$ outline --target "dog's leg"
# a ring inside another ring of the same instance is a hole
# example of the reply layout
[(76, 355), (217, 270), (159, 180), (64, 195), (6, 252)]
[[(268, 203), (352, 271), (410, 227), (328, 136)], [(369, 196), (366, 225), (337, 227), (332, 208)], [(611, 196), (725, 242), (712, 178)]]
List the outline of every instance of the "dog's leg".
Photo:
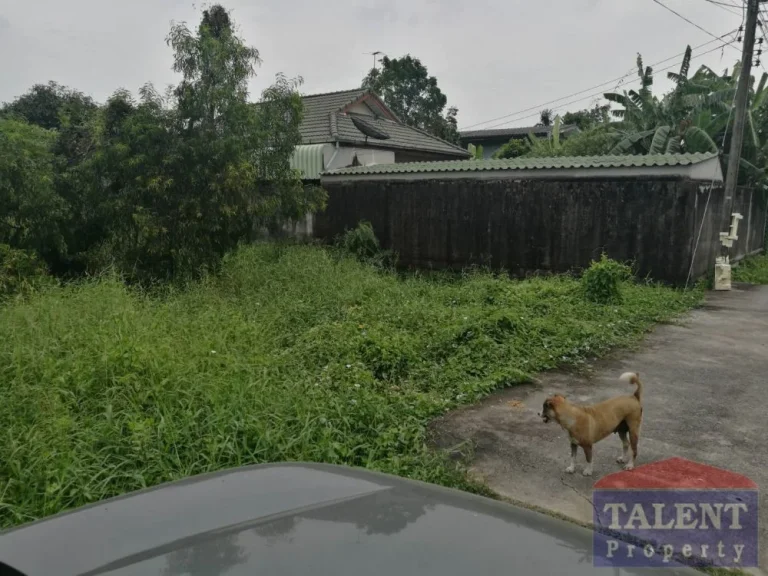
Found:
[(625, 464), (624, 469), (626, 470), (630, 470), (634, 469), (634, 464), (637, 458), (639, 436), (638, 435), (637, 429), (630, 429), (629, 435), (632, 452), (632, 458)]
[(592, 456), (593, 456), (592, 445), (582, 445), (583, 450), (586, 458), (587, 464), (583, 471), (583, 476), (591, 476), (593, 471), (593, 467)]
[(565, 470), (566, 473), (573, 473), (575, 470), (575, 461), (577, 453), (578, 448), (578, 444), (571, 443), (571, 455), (570, 464)]
[(628, 460), (630, 445), (628, 437), (628, 434), (626, 430), (619, 430), (618, 434), (621, 440), (622, 444), (623, 451), (621, 455), (617, 458), (617, 462), (622, 463), (626, 463)]

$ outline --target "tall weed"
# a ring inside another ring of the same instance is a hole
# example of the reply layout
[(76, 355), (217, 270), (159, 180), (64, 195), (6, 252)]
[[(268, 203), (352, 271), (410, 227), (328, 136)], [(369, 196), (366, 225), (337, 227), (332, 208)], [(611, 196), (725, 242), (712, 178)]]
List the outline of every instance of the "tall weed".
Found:
[(430, 419), (461, 404), (472, 402), (498, 388), (525, 381), (533, 373), (561, 366), (575, 366), (614, 347), (636, 341), (650, 326), (694, 306), (701, 294), (653, 286), (625, 285), (623, 305), (603, 306), (584, 300), (578, 280), (562, 277), (515, 281), (476, 271), (452, 282), (390, 273), (316, 247), (288, 246), (276, 257), (271, 245), (244, 247), (225, 259), (221, 274), (157, 297), (135, 292), (109, 276), (49, 290), (0, 309), (0, 485), (0, 526), (6, 527), (119, 494), (198, 473), (261, 462), (313, 461), (360, 466), (451, 486), (472, 488), (460, 468), (429, 448), (425, 430)]

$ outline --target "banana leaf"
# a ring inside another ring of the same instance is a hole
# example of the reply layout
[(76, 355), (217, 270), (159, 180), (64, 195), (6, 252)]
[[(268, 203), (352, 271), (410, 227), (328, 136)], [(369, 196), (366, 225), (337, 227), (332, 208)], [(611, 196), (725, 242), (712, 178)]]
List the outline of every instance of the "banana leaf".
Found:
[(646, 131), (638, 132), (628, 135), (621, 140), (610, 150), (609, 154), (614, 155), (614, 154), (619, 155), (629, 153), (635, 145), (642, 140), (654, 134), (655, 130), (648, 130)]
[(659, 154), (664, 152), (671, 128), (670, 126), (660, 126), (655, 131), (648, 154)]
[(696, 126), (690, 126), (686, 131), (684, 136), (685, 142), (685, 147), (688, 152), (717, 152), (718, 148), (717, 145), (707, 132)]

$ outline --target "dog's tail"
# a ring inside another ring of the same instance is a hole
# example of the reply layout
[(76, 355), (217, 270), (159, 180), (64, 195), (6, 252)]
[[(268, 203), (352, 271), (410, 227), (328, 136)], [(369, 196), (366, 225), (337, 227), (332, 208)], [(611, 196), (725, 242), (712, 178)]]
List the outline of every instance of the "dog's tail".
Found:
[(641, 401), (642, 389), (642, 384), (639, 377), (639, 373), (627, 372), (620, 375), (620, 380), (636, 385), (636, 389), (634, 395), (638, 401)]

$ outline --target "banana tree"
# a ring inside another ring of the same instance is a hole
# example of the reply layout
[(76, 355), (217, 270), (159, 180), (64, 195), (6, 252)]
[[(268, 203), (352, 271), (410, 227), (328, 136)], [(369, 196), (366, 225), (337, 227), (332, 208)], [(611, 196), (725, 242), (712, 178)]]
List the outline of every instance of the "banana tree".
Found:
[(549, 156), (556, 155), (561, 148), (560, 130), (562, 122), (561, 118), (558, 114), (553, 121), (551, 133), (549, 137), (538, 138), (532, 133), (528, 135), (531, 151), (528, 155), (537, 156)]
[[(704, 66), (700, 67), (694, 75), (689, 77), (691, 51), (688, 47), (679, 72), (667, 74), (676, 86), (660, 100), (651, 95), (652, 69), (642, 67), (642, 59), (638, 56), (638, 76), (641, 86), (639, 90), (605, 94), (605, 98), (624, 107), (612, 113), (621, 120), (615, 126), (619, 139), (610, 154), (651, 154), (693, 152), (717, 152), (722, 148), (727, 151), (733, 121), (732, 110), (740, 69), (737, 65), (730, 74), (726, 71), (721, 75)], [(750, 86), (750, 98), (746, 116), (745, 138), (741, 162), (743, 173), (742, 181), (765, 178), (765, 167), (768, 154), (768, 74), (763, 74), (756, 88), (753, 80)]]
[(620, 119), (621, 123), (633, 128), (638, 132), (650, 130), (659, 124), (659, 119), (664, 115), (659, 100), (653, 96), (651, 88), (653, 84), (653, 71), (651, 67), (643, 67), (642, 57), (638, 53), (637, 60), (637, 74), (641, 85), (639, 90), (631, 90), (620, 93), (605, 93), (604, 97), (609, 101), (621, 105), (623, 109), (612, 109), (613, 116)]

